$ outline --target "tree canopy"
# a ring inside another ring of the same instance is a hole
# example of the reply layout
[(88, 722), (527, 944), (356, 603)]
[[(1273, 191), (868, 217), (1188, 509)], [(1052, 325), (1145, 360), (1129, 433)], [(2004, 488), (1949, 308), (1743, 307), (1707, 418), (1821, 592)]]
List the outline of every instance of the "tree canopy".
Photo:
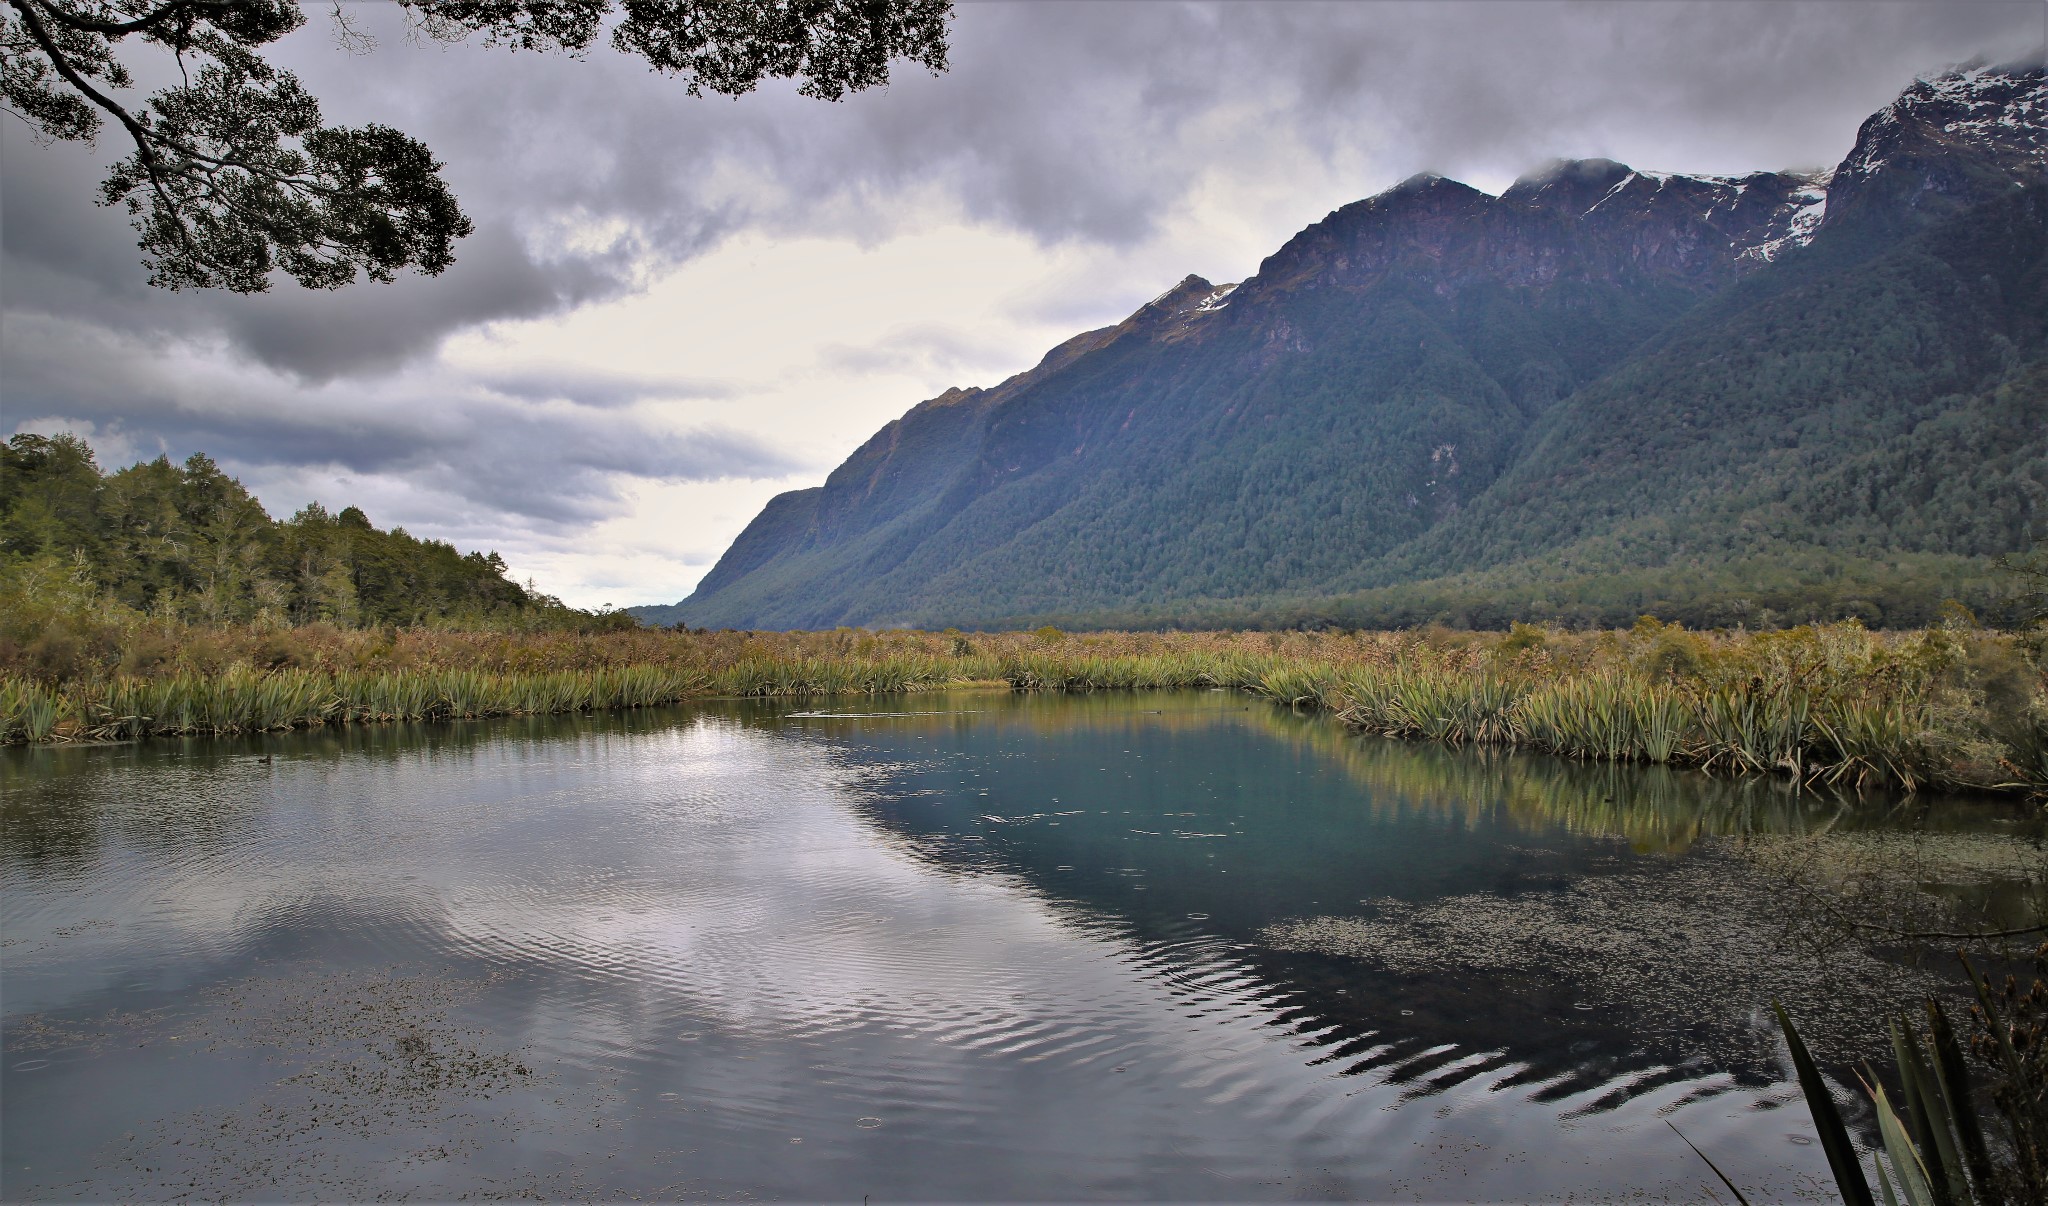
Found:
[[(318, 102), (294, 75), (267, 62), (261, 51), (308, 20), (300, 0), (5, 0), (0, 12), (0, 102), (48, 140), (92, 140), (111, 119), (135, 147), (102, 181), (99, 200), (130, 212), (153, 286), (263, 292), (279, 269), (309, 288), (338, 288), (363, 276), (386, 282), (405, 269), (435, 276), (454, 262), (453, 244), (472, 229), (428, 147), (390, 126), (335, 127), (324, 124)], [(801, 94), (828, 101), (887, 82), (892, 64), (902, 58), (938, 73), (946, 68), (948, 0), (396, 0), (419, 34), (450, 43), (473, 37), (509, 49), (581, 53), (609, 29), (611, 46), (681, 80), (689, 92), (739, 96), (769, 78), (797, 79)], [(176, 59), (181, 81), (137, 101), (120, 95), (135, 86), (122, 52), (131, 39)], [(331, 14), (342, 41), (363, 44), (337, 0)]]
[[(608, 616), (577, 611), (510, 579), (497, 552), (460, 552), (450, 544), (416, 537), (399, 528), (380, 530), (354, 505), (331, 513), (316, 501), (284, 521), (273, 520), (244, 486), (202, 453), (175, 464), (164, 457), (105, 473), (87, 442), (73, 435), (18, 434), (0, 445), (0, 596), (33, 580), (82, 575), (113, 606), (198, 624), (327, 622), (341, 627), (459, 624), (477, 627), (578, 628), (610, 624)], [(35, 616), (12, 616), (0, 639)]]

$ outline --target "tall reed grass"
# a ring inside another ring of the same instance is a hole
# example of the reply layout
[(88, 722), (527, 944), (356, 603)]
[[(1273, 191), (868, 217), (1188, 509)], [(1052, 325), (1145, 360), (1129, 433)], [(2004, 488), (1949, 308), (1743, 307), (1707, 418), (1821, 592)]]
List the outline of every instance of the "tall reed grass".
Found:
[(1543, 681), (1505, 679), (1484, 673), (1461, 676), (1431, 667), (1357, 671), (1340, 679), (1323, 699), (1347, 725), (1360, 730), (1403, 739), (1525, 747), (1568, 758), (1681, 765), (1728, 773), (1782, 773), (1834, 783), (1974, 786), (1994, 789), (2043, 787), (2016, 763), (2007, 766), (2017, 777), (1975, 778), (1929, 735), (1927, 708), (1903, 699), (1814, 698), (1810, 692), (1784, 683), (1740, 683), (1709, 688), (1611, 672)]
[(1579, 633), (1519, 626), (1508, 634), (1427, 630), (1387, 633), (938, 633), (849, 630), (809, 633), (659, 631), (518, 634), (336, 629), (154, 629), (131, 632), (100, 669), (56, 681), (0, 659), (0, 743), (263, 731), (322, 725), (589, 711), (650, 706), (697, 698), (893, 694), (977, 683), (1026, 691), (1189, 689), (1240, 691), (1284, 706), (1329, 712), (1354, 729), (1408, 740), (1532, 749), (1576, 759), (1646, 763), (1867, 784), (1963, 786), (2048, 793), (2048, 633), (1998, 634), (1960, 624), (1908, 633), (1871, 633), (1851, 623), (1763, 633), (1704, 634), (1647, 620), (1630, 631)]
[(493, 716), (609, 710), (664, 705), (704, 694), (709, 681), (706, 675), (645, 666), (584, 672), (492, 673), (473, 671), (335, 674), (291, 669), (264, 672), (238, 665), (213, 675), (186, 673), (159, 678), (120, 677), (63, 691), (20, 679), (0, 683), (0, 741), (17, 742), (59, 739), (120, 740), (159, 736), (228, 734), (284, 730), (330, 724), (449, 720)]

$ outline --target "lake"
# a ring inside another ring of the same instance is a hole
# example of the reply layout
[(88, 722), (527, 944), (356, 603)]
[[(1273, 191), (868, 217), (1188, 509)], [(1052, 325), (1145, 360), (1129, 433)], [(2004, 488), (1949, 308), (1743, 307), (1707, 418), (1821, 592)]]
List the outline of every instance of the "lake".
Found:
[(1911, 858), (1921, 880), (1993, 917), (2036, 908), (2041, 849), (2014, 809), (1988, 801), (1830, 797), (1787, 784), (1393, 743), (1227, 693), (1044, 696), (963, 690), (880, 701), (727, 702), (623, 714), (344, 729), (254, 738), (4, 750), (0, 1191), (8, 1198), (493, 1196), (814, 1199), (1700, 1199), (1711, 1176), (1667, 1121), (1763, 1199), (1809, 1196), (1826, 1183), (1824, 1156), (1779, 1051), (1767, 1003), (1780, 996), (1838, 1058), (1877, 1038), (1882, 1011), (1961, 983), (1951, 967), (1816, 945), (1782, 876), (1787, 857)]

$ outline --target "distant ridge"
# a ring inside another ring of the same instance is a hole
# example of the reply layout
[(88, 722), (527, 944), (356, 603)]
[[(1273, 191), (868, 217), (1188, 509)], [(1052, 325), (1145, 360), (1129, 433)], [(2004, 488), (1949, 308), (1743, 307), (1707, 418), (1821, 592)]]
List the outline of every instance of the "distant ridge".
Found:
[(1832, 171), (1717, 177), (1647, 172), (1602, 159), (1554, 163), (1496, 196), (1423, 174), (1308, 226), (1235, 286), (1190, 276), (1116, 326), (1075, 336), (1030, 370), (989, 389), (951, 389), (884, 427), (817, 487), (780, 495), (750, 524), (688, 600), (634, 611), (647, 622), (750, 628), (909, 626), (1504, 623), (1513, 618), (1620, 624), (1645, 611), (1706, 625), (1858, 616), (1872, 623), (1925, 623), (1950, 596), (1997, 617), (2011, 590), (1989, 561), (2048, 532), (2048, 87), (2036, 63), (1958, 68), (1919, 80), (1863, 124), (1850, 151)]

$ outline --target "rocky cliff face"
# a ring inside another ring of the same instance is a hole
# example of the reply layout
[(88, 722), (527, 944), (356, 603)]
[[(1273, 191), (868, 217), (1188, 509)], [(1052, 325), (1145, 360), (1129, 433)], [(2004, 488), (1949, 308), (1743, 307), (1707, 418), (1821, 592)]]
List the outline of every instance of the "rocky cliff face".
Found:
[[(1556, 163), (1495, 196), (1428, 174), (1337, 211), (1293, 237), (1240, 285), (1187, 278), (1116, 326), (1079, 335), (996, 388), (948, 390), (883, 428), (818, 488), (777, 497), (686, 602), (651, 618), (747, 627), (1014, 622), (1039, 616), (1153, 611), (1180, 601), (1315, 597), (1585, 552), (1585, 568), (1613, 571), (1734, 549), (1722, 528), (1673, 538), (1686, 513), (1715, 512), (1731, 531), (1749, 521), (1711, 482), (1765, 489), (1747, 466), (1778, 462), (1738, 441), (1792, 442), (1870, 458), (1942, 413), (1931, 397), (1988, 397), (2040, 358), (2038, 212), (2048, 176), (2048, 86), (2040, 68), (1970, 68), (1920, 81), (1864, 124), (1850, 153), (1832, 172), (1713, 177), (1647, 172), (1602, 159)], [(1906, 520), (1854, 521), (1875, 555), (1929, 539)], [(2034, 520), (2005, 514), (1989, 528), (1943, 539), (1989, 549)], [(1867, 404), (1852, 421), (1831, 392), (1854, 386)], [(1671, 490), (1641, 489), (1640, 475), (1669, 462)], [(1602, 440), (1619, 426), (1643, 437), (1626, 448)], [(1480, 515), (1511, 544), (1469, 531)], [(1745, 377), (1716, 372), (1747, 355)], [(1931, 354), (1955, 371), (1921, 372)], [(2042, 431), (2007, 432), (2023, 448)]]
[(1663, 280), (1691, 287), (1717, 288), (1765, 256), (1758, 251), (1799, 237), (1798, 215), (1812, 203), (1817, 178), (1785, 173), (1759, 173), (1739, 180), (1639, 171), (1608, 160), (1565, 161), (1518, 181), (1497, 199), (1440, 176), (1418, 176), (1380, 196), (1345, 207), (1303, 232), (1263, 264), (1250, 293), (1316, 287), (1366, 288), (1403, 274), (1446, 294), (1477, 284), (1540, 289), (1567, 282), (1620, 284), (1634, 278)]
[(2040, 68), (1974, 66), (1918, 81), (1862, 125), (1854, 147), (1834, 171), (1828, 186), (1828, 215), (1823, 225), (1834, 227), (1865, 223), (1889, 233), (1980, 204), (2021, 184), (2048, 178), (2048, 84)]

